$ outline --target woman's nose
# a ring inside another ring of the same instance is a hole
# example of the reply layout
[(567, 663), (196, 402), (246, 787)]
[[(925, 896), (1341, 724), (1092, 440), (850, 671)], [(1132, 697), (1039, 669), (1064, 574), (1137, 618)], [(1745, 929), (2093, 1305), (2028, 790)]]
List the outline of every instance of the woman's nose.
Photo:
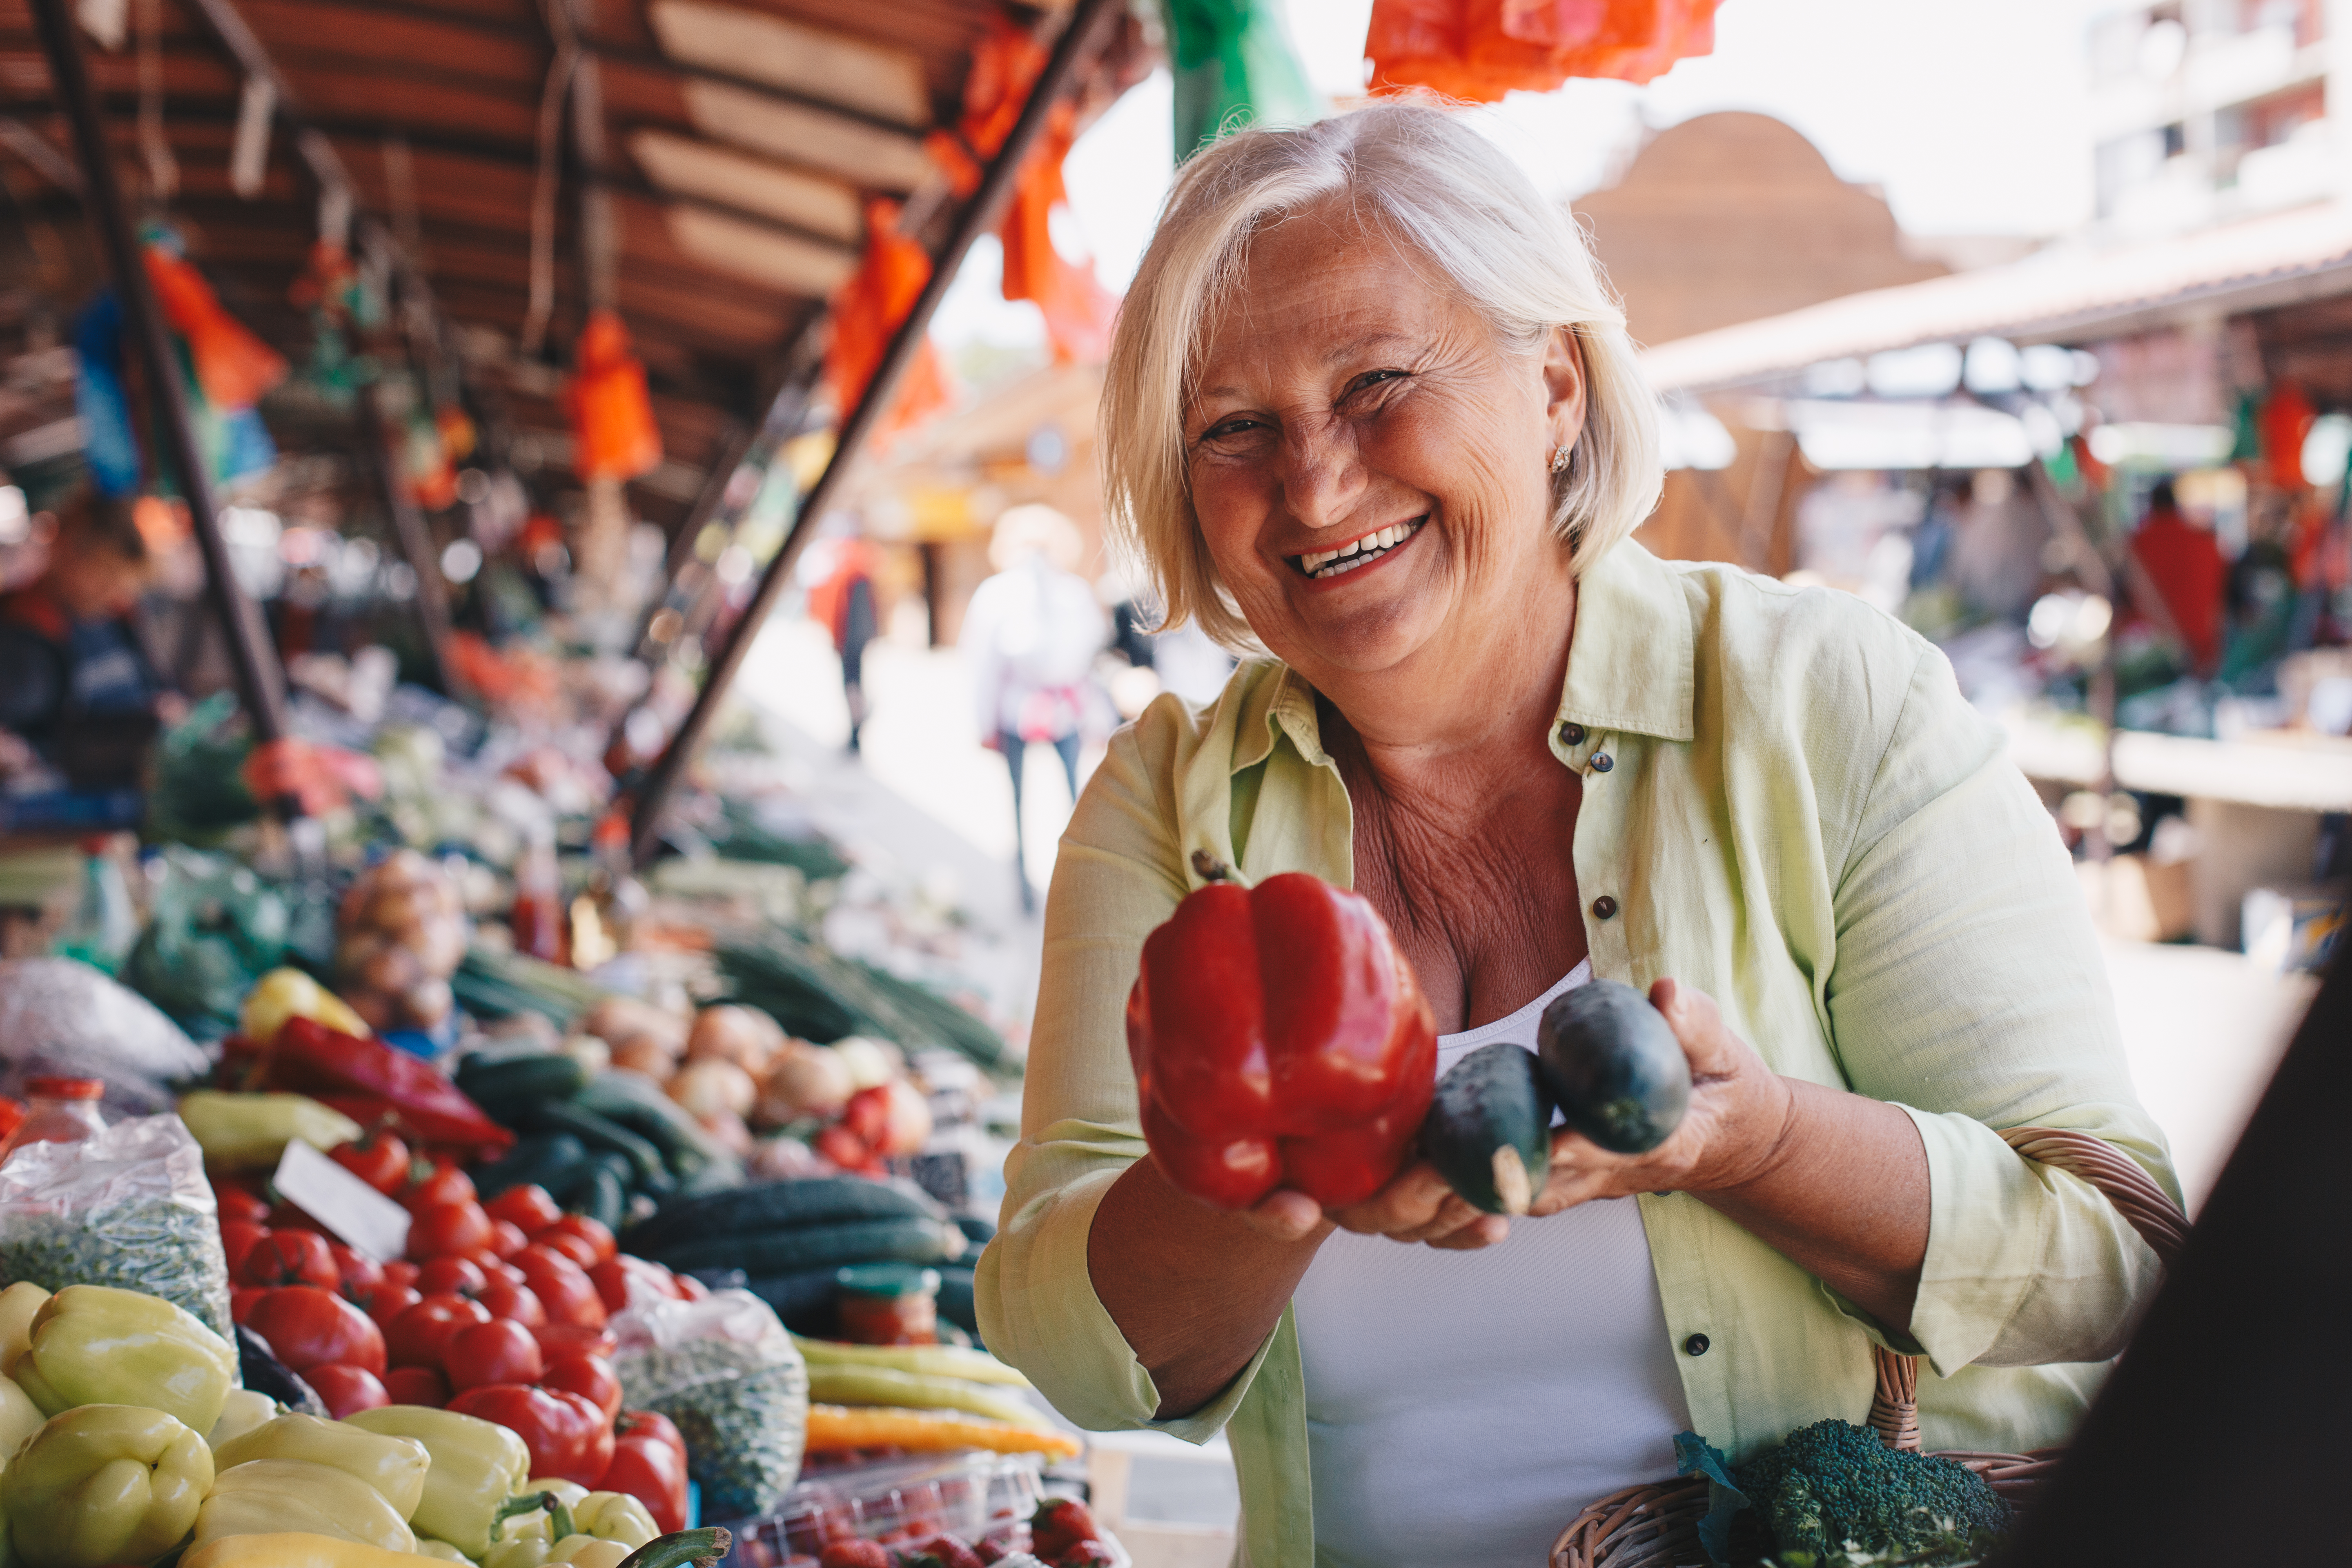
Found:
[(1302, 422), (1285, 434), (1283, 482), (1284, 499), (1290, 512), (1306, 526), (1318, 529), (1341, 523), (1348, 516), (1365, 482), (1362, 463), (1351, 432), (1338, 421)]

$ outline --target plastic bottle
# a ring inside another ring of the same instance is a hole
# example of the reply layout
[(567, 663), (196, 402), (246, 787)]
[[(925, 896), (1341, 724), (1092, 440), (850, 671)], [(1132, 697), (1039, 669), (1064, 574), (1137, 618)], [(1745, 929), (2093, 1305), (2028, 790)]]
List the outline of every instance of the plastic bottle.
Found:
[(534, 838), (518, 862), (515, 871), (516, 896), (509, 918), (516, 952), (550, 962), (565, 963), (566, 952), (561, 876), (552, 838)]
[(102, 1079), (58, 1077), (34, 1077), (26, 1085), (31, 1106), (24, 1120), (0, 1146), (0, 1163), (24, 1144), (45, 1142), (72, 1142), (84, 1141), (106, 1130), (100, 1106), (105, 1086)]
[(86, 846), (83, 888), (76, 915), (52, 945), (59, 955), (78, 959), (112, 975), (136, 942), (141, 926), (120, 864), (105, 852), (102, 839)]

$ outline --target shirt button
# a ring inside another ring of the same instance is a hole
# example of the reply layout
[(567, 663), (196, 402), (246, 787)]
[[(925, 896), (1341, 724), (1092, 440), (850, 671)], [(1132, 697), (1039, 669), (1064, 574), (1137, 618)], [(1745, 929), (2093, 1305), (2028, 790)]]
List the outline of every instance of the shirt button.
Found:
[(1684, 1342), (1683, 1348), (1687, 1354), (1693, 1357), (1702, 1356), (1709, 1350), (1711, 1342), (1706, 1333), (1693, 1333)]
[(1591, 765), (1595, 772), (1606, 773), (1613, 767), (1613, 760), (1607, 752), (1596, 752), (1591, 760)]
[(1605, 921), (1613, 917), (1618, 912), (1618, 903), (1612, 896), (1602, 895), (1595, 900), (1591, 907), (1593, 914), (1600, 919)]
[(1584, 726), (1572, 722), (1566, 722), (1561, 725), (1559, 733), (1559, 739), (1564, 745), (1570, 747), (1580, 745), (1586, 737)]

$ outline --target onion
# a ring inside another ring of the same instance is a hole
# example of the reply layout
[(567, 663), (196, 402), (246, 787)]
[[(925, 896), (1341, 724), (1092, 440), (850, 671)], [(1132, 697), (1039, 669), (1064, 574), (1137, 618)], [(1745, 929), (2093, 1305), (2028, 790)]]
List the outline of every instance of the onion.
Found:
[(848, 1037), (834, 1043), (832, 1047), (849, 1069), (854, 1091), (878, 1087), (897, 1077), (903, 1070), (904, 1057), (896, 1046), (866, 1037)]
[(591, 1075), (604, 1071), (613, 1065), (613, 1051), (606, 1042), (592, 1035), (576, 1034), (562, 1041), (562, 1053), (577, 1062)]
[(682, 1050), (688, 1026), (687, 1022), (670, 1012), (632, 997), (614, 996), (598, 1001), (578, 1022), (576, 1026), (582, 1031), (618, 1044), (636, 1037), (649, 1037), (659, 1042), (673, 1058)]
[(837, 1114), (856, 1089), (848, 1065), (834, 1048), (789, 1040), (771, 1064), (760, 1109), (764, 1121), (782, 1123), (807, 1117), (830, 1118)]
[(730, 1152), (739, 1155), (750, 1155), (754, 1146), (753, 1136), (740, 1115), (730, 1112), (722, 1112), (717, 1115), (697, 1118), (700, 1126)]
[(670, 1081), (667, 1089), (670, 1098), (700, 1121), (725, 1113), (740, 1118), (751, 1111), (758, 1098), (758, 1087), (749, 1073), (732, 1062), (709, 1058), (688, 1063)]
[(657, 1084), (667, 1084), (677, 1070), (676, 1058), (655, 1037), (640, 1034), (621, 1041), (611, 1047), (610, 1059), (612, 1068), (641, 1073)]
[(724, 1005), (705, 1008), (697, 1018), (686, 1044), (686, 1057), (690, 1063), (714, 1059), (729, 1062), (752, 1074), (764, 1072), (772, 1058), (783, 1042), (782, 1030), (766, 1014), (740, 1005)]

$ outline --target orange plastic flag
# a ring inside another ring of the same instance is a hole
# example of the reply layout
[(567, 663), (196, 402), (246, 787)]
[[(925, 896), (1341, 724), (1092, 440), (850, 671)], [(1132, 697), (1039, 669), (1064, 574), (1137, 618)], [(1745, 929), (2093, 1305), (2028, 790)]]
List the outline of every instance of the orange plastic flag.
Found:
[(592, 311), (575, 351), (575, 374), (565, 386), (564, 400), (575, 440), (574, 470), (582, 479), (629, 479), (651, 470), (663, 460), (662, 437), (654, 416), (642, 363), (635, 354), (627, 328), (616, 311), (599, 310)]
[[(834, 296), (834, 337), (826, 356), (825, 379), (837, 408), (845, 416), (866, 391), (900, 323), (906, 320), (931, 273), (931, 258), (919, 243), (898, 231), (898, 204), (877, 198), (866, 204), (867, 245), (858, 270)], [(886, 438), (947, 407), (952, 400), (947, 376), (927, 333), (898, 391), (891, 411), (878, 433)]]
[(1551, 91), (1572, 75), (1647, 82), (1684, 58), (1712, 52), (1715, 0), (1375, 0), (1366, 45), (1375, 93), (1391, 94), (1417, 88), (1467, 100), (1494, 102), (1510, 90)]
[(187, 342), (199, 384), (210, 404), (221, 410), (250, 408), (288, 374), (288, 363), (225, 310), (208, 281), (190, 264), (166, 248), (150, 244), (144, 253), (149, 276), (170, 326)]
[(1075, 110), (1066, 102), (1057, 107), (1034, 155), (1024, 165), (1000, 232), (1003, 245), (1003, 295), (1006, 300), (1031, 300), (1040, 307), (1056, 363), (1099, 363), (1107, 359), (1118, 300), (1098, 283), (1090, 262), (1077, 265), (1064, 258), (1053, 244), (1050, 221), (1052, 209), (1068, 203), (1062, 166), (1074, 137)]

